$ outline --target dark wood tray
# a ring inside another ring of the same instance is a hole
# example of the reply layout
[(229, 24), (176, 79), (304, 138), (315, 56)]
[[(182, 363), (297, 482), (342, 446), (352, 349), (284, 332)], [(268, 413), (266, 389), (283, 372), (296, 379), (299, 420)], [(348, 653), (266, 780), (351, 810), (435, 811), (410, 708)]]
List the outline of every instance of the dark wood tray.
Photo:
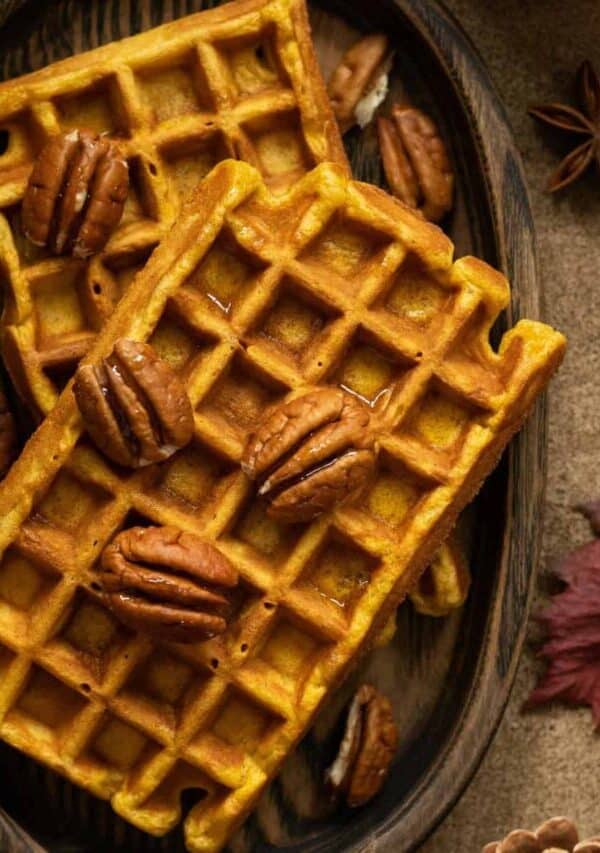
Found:
[[(452, 807), (477, 768), (505, 707), (520, 652), (538, 556), (546, 442), (544, 406), (541, 402), (464, 520), (474, 581), (465, 610), (441, 621), (416, 616), (408, 604), (400, 609), (397, 636), (390, 647), (375, 652), (347, 686), (333, 699), (231, 846), (232, 851), (389, 851), (396, 853), (415, 849)], [(358, 31), (386, 31), (398, 50), (392, 84), (398, 92), (403, 84), (413, 101), (434, 114), (451, 146), (459, 187), (456, 207), (446, 226), (457, 246), (457, 254), (475, 253), (507, 272), (513, 284), (512, 307), (496, 331), (524, 316), (540, 317), (540, 295), (536, 279), (533, 226), (521, 166), (501, 104), (483, 63), (463, 31), (436, 0), (315, 0), (312, 10), (315, 39), (326, 70)], [(0, 852), (5, 853), (124, 853), (184, 850), (178, 831), (161, 840), (146, 836), (114, 816), (108, 804), (96, 800), (6, 746), (0, 746), (0, 807)], [(0, 30), (1, 74), (12, 77), (66, 56), (185, 13), (218, 4), (199, 0), (32, 0)], [(392, 697), (403, 743), (383, 794), (363, 810), (330, 812), (319, 795), (319, 780), (340, 735), (340, 714), (356, 682), (368, 676)], [(383, 183), (373, 129), (347, 137), (348, 149), (357, 178)]]

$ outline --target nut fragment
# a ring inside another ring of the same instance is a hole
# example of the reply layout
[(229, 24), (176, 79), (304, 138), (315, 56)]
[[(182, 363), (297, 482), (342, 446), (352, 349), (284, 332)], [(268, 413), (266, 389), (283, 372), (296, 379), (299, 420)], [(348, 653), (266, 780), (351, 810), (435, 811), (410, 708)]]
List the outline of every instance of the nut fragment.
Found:
[(387, 92), (387, 78), (385, 86), (381, 85), (381, 79), (385, 74), (385, 60), (389, 53), (389, 42), (384, 34), (373, 34), (365, 37), (353, 45), (343, 56), (331, 77), (328, 88), (331, 104), (341, 130), (343, 134), (357, 123), (357, 106), (368, 93), (374, 90), (380, 90), (379, 104)]
[(391, 118), (379, 117), (377, 122), (380, 148), (385, 174), (392, 193), (410, 207), (420, 210), (425, 219), (437, 223), (452, 206), (454, 178), (445, 146), (433, 121), (421, 111), (413, 107), (396, 104), (392, 107)]
[(553, 847), (571, 851), (577, 843), (579, 839), (577, 829), (571, 820), (565, 817), (560, 816), (548, 820), (541, 824), (535, 831), (536, 838), (537, 838), (542, 850)]
[(269, 515), (284, 521), (306, 521), (357, 495), (367, 481), (376, 461), (369, 430), (369, 412), (358, 401), (336, 388), (323, 388), (292, 400), (276, 408), (260, 426), (247, 445), (241, 467), (250, 478), (263, 481), (258, 493), (270, 498)]
[(508, 835), (500, 844), (497, 849), (497, 853), (540, 853), (540, 848), (538, 840), (534, 833), (523, 830), (515, 830)]
[(225, 556), (213, 546), (193, 534), (181, 531), (173, 527), (135, 527), (122, 531), (104, 550), (101, 557), (100, 576), (104, 592), (113, 611), (123, 623), (136, 630), (145, 631), (167, 641), (188, 643), (206, 639), (221, 633), (226, 629), (230, 606), (228, 592), (238, 584), (238, 574)]
[(9, 406), (8, 401), (1, 387), (0, 388), (0, 477), (4, 476), (10, 466), (16, 455), (18, 439), (15, 420)]
[(595, 853), (594, 838), (578, 844), (578, 832), (572, 821), (565, 817), (556, 817), (543, 822), (533, 833), (519, 828), (510, 833), (501, 841), (490, 843), (483, 848), (482, 853)]
[(88, 130), (76, 129), (52, 138), (41, 151), (34, 164), (22, 203), (22, 225), (26, 237), (37, 246), (47, 246), (53, 254), (70, 254), (83, 259), (101, 250), (121, 219), (129, 185), (128, 165), (113, 142)]
[(150, 345), (121, 338), (115, 345), (113, 352), (98, 365), (86, 364), (79, 367), (75, 376), (73, 390), (88, 432), (99, 448), (112, 460), (122, 465), (136, 468), (164, 460), (190, 441), (193, 433), (193, 416), (191, 404), (181, 381), (168, 364), (160, 358)]
[(326, 774), (326, 781), (332, 788), (336, 794), (344, 795), (349, 806), (354, 807), (363, 805), (378, 793), (382, 786), (398, 745), (398, 734), (389, 700), (370, 685), (362, 685), (352, 700), (347, 719), (345, 731), (338, 755)]

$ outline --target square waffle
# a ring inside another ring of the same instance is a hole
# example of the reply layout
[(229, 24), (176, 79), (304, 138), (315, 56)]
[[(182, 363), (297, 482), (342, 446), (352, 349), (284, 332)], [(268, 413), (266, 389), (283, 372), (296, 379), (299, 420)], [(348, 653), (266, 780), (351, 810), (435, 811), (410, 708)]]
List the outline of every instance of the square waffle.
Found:
[[(0, 138), (5, 149), (0, 158), (0, 259), (6, 274), (7, 305), (3, 322), (5, 360), (16, 386), (34, 413), (45, 415), (125, 288), (177, 216), (183, 198), (219, 160), (230, 157), (255, 164), (272, 188), (281, 190), (318, 163), (331, 160), (348, 168), (343, 147), (315, 58), (304, 0), (242, 0), (199, 13), (52, 65), (44, 70), (0, 84)], [(19, 209), (33, 158), (50, 136), (78, 126), (117, 137), (130, 167), (131, 188), (121, 224), (103, 253), (86, 262), (52, 257), (27, 242), (21, 234)]]
[[(349, 180), (343, 168), (323, 163), (282, 195), (272, 195), (251, 165), (230, 161), (219, 164), (201, 185), (176, 226), (122, 298), (85, 360), (93, 363), (110, 352), (120, 336), (149, 341), (183, 378), (195, 412), (194, 442), (166, 462), (130, 474), (114, 466), (97, 452), (87, 437), (69, 384), (0, 487), (0, 737), (93, 793), (110, 800), (118, 813), (148, 833), (164, 834), (181, 820), (181, 792), (194, 789), (198, 799), (183, 824), (189, 851), (218, 851), (248, 814), (262, 790), (310, 724), (319, 707), (385, 625), (488, 472), (563, 357), (564, 337), (541, 323), (522, 321), (504, 336), (497, 354), (488, 343), (489, 330), (510, 297), (507, 281), (484, 263), (469, 257), (453, 262), (449, 238), (376, 188)], [(267, 404), (324, 383), (342, 386), (377, 411), (382, 425), (377, 473), (364, 497), (308, 524), (282, 524), (272, 520), (238, 464), (248, 436)], [(144, 523), (174, 525), (215, 543), (237, 568), (241, 578), (236, 613), (225, 634), (192, 646), (157, 643), (120, 625), (105, 605), (94, 573), (101, 551), (121, 528)], [(226, 292), (215, 293), (216, 271), (238, 269)]]

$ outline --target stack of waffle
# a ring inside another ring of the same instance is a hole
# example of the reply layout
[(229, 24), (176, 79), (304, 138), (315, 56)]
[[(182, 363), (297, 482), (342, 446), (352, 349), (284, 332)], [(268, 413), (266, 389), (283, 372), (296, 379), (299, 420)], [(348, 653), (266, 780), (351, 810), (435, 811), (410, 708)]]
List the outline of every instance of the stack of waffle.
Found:
[[(349, 168), (316, 62), (303, 0), (246, 0), (184, 18), (137, 36), (74, 57), (0, 86), (0, 124), (8, 135), (6, 152), (0, 157), (0, 254), (5, 272), (7, 305), (3, 322), (4, 357), (19, 392), (33, 409), (44, 416), (51, 410), (60, 391), (122, 293), (177, 217), (183, 198), (221, 160), (231, 157), (254, 164), (274, 190), (284, 189), (319, 162), (330, 161)], [(104, 250), (89, 261), (53, 257), (24, 240), (20, 230), (20, 206), (34, 156), (52, 135), (75, 128), (85, 128), (117, 138), (130, 167), (131, 188), (121, 225)], [(236, 267), (223, 270), (235, 288)]]
[[(288, 0), (243, 1), (107, 48), (0, 88), (0, 110), (14, 122), (1, 201), (9, 209), (0, 244), (8, 294), (4, 331), (5, 356), (19, 390), (45, 417), (0, 488), (0, 737), (112, 804), (118, 813), (148, 833), (163, 834), (180, 822), (182, 791), (196, 789), (199, 801), (184, 819), (189, 851), (217, 851), (241, 823), (324, 702), (411, 590), (561, 360), (564, 338), (542, 324), (522, 320), (493, 352), (488, 332), (510, 297), (503, 276), (472, 257), (453, 262), (451, 241), (375, 187), (351, 181), (314, 64), (303, 7)], [(267, 406), (324, 385), (340, 386), (372, 410), (379, 427), (377, 471), (362, 497), (303, 524), (274, 521), (239, 464), (248, 439)], [(62, 127), (107, 119), (123, 132), (142, 189), (131, 198), (131, 218), (90, 263), (41, 258), (20, 243), (11, 224), (38, 140)], [(120, 530), (137, 524), (169, 525), (198, 535), (221, 550), (240, 574), (235, 613), (225, 633), (201, 644), (160, 643), (119, 623), (98, 588), (99, 555)], [(194, 410), (194, 441), (167, 461), (131, 473), (109, 462), (87, 436), (69, 379), (77, 358), (96, 365), (122, 337), (150, 343), (183, 381)], [(216, 126), (235, 152), (261, 168), (230, 160), (217, 165), (179, 209), (178, 170), (167, 152), (196, 161), (194, 144), (211, 139)], [(144, 267), (124, 291), (134, 268)], [(58, 379), (67, 386), (56, 400)], [(165, 234), (177, 208), (176, 226)]]

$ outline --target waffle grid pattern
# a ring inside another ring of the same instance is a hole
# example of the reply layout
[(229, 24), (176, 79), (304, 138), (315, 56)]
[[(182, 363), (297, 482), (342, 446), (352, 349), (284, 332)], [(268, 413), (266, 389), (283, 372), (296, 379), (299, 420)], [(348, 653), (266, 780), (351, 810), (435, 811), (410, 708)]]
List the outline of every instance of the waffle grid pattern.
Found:
[[(563, 338), (543, 325), (523, 321), (505, 337), (498, 355), (488, 345), (489, 328), (509, 297), (506, 281), (484, 264), (468, 258), (452, 264), (452, 246), (445, 236), (372, 187), (350, 182), (340, 167), (319, 166), (284, 196), (271, 196), (247, 164), (222, 163), (205, 181), (187, 213), (120, 303), (88, 357), (97, 360), (121, 335), (150, 340), (183, 376), (195, 411), (195, 442), (168, 462), (130, 475), (111, 466), (87, 443), (70, 389), (65, 391), (0, 490), (0, 630), (0, 736), (102, 797), (110, 798), (117, 812), (146, 831), (162, 834), (179, 822), (181, 793), (193, 789), (203, 797), (185, 819), (186, 842), (191, 851), (216, 851), (248, 814), (260, 792), (307, 727), (319, 705), (407, 593), (560, 360)], [(362, 501), (305, 525), (282, 526), (269, 520), (238, 465), (246, 437), (267, 404), (322, 382), (340, 383), (370, 406), (380, 425), (380, 463), (376, 478)], [(240, 571), (241, 585), (236, 617), (225, 635), (194, 647), (158, 645), (119, 626), (99, 598), (93, 569), (102, 549), (120, 528), (135, 523), (173, 524), (214, 541)], [(238, 269), (233, 293), (213, 292), (213, 267)]]
[[(0, 254), (10, 300), (4, 323), (7, 333), (6, 360), (18, 388), (32, 409), (46, 415), (80, 357), (85, 353), (125, 287), (178, 215), (183, 197), (223, 158), (242, 159), (256, 166), (273, 189), (283, 189), (319, 162), (330, 161), (346, 165), (345, 155), (314, 56), (304, 0), (242, 0), (212, 11), (203, 12), (56, 64), (50, 68), (0, 85), (0, 142), (6, 146), (0, 157), (0, 207), (5, 215), (0, 223)], [(33, 158), (50, 136), (74, 127), (85, 127), (117, 138), (130, 165), (132, 187), (121, 224), (103, 253), (86, 262), (52, 258), (27, 242), (20, 233), (19, 208)]]

